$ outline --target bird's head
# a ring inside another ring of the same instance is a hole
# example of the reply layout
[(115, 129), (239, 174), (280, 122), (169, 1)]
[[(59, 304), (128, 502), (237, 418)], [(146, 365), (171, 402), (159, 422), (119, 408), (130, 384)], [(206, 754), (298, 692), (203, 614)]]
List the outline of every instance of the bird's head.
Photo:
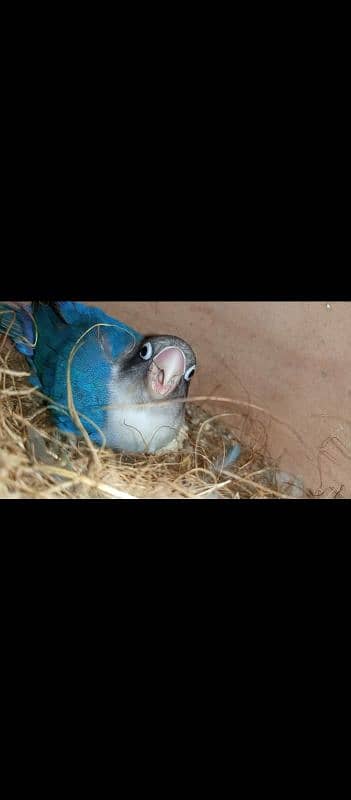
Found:
[(191, 379), (196, 369), (196, 356), (189, 344), (176, 336), (166, 335), (147, 335), (122, 360), (120, 366), (121, 374), (126, 373), (142, 386), (144, 399), (154, 401), (187, 396)]
[(138, 336), (132, 335), (132, 341), (117, 356), (112, 352), (111, 380), (109, 382), (109, 404), (107, 408), (106, 435), (109, 446), (122, 450), (138, 452), (143, 451), (154, 452), (166, 446), (175, 438), (184, 418), (185, 407), (181, 400), (187, 396), (191, 379), (196, 369), (196, 358), (192, 348), (183, 340), (173, 335), (156, 335)]

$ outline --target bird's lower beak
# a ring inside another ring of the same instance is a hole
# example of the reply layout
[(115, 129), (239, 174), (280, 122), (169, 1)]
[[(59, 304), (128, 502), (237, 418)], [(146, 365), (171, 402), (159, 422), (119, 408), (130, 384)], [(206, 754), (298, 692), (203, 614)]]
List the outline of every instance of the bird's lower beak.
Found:
[(183, 352), (177, 347), (170, 346), (165, 348), (154, 357), (148, 376), (149, 391), (154, 398), (160, 399), (165, 397), (173, 391), (179, 383), (186, 369), (186, 361)]

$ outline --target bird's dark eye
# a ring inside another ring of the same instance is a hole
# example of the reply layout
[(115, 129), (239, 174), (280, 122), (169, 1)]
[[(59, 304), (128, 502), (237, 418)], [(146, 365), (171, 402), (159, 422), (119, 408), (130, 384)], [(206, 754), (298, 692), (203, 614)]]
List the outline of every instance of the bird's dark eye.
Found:
[(195, 371), (196, 367), (194, 366), (190, 367), (189, 367), (184, 374), (184, 378), (186, 381), (190, 381)]
[(144, 360), (148, 360), (152, 357), (153, 351), (152, 346), (150, 342), (148, 342), (144, 344), (139, 353), (140, 357)]

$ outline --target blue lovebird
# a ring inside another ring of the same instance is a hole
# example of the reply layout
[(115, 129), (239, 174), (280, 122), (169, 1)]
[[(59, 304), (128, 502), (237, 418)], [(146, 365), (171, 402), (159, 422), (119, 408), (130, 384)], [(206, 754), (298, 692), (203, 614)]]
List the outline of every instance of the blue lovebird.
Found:
[[(115, 449), (136, 452), (154, 452), (167, 445), (175, 438), (184, 418), (185, 403), (162, 403), (158, 401), (187, 397), (191, 378), (196, 368), (196, 357), (191, 347), (180, 338), (170, 335), (143, 335), (125, 324), (107, 315), (101, 310), (77, 302), (57, 301), (58, 302), (0, 303), (0, 331), (10, 337), (18, 350), (25, 355), (31, 369), (30, 382), (50, 398), (50, 409), (55, 423), (60, 430), (71, 434), (82, 435), (71, 414), (70, 396), (81, 422), (92, 441)], [(144, 403), (152, 404), (143, 408)]]

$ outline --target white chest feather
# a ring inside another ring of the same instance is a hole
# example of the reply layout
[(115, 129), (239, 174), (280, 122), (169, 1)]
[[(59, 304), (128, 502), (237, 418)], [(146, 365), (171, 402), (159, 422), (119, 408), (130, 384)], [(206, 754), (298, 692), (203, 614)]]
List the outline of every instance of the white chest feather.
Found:
[(164, 405), (157, 401), (151, 406), (145, 408), (136, 406), (135, 403), (146, 402), (146, 398), (136, 395), (134, 387), (130, 388), (127, 382), (119, 379), (118, 367), (114, 367), (111, 381), (109, 387), (109, 407), (107, 411), (107, 419), (105, 433), (108, 446), (119, 449), (134, 452), (140, 452), (144, 451), (152, 453), (165, 446), (175, 438), (182, 422), (184, 411), (184, 405), (178, 402)]

